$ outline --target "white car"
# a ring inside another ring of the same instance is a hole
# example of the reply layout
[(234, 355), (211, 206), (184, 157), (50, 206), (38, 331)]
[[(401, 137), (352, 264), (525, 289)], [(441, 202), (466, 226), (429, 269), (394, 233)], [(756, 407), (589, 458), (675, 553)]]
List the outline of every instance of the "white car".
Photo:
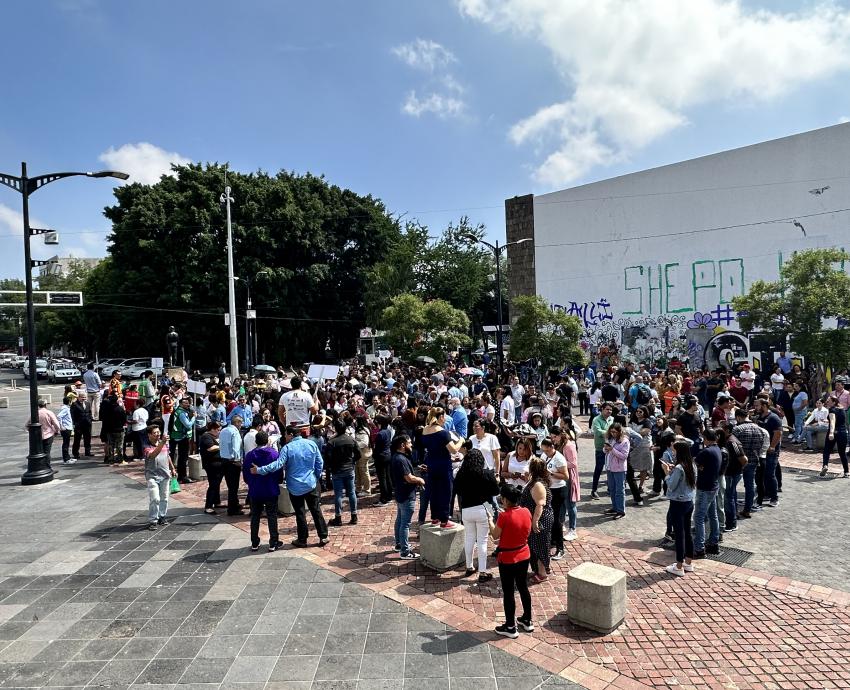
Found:
[(152, 358), (142, 358), (133, 360), (125, 366), (121, 368), (122, 375), (129, 380), (137, 379), (141, 378), (142, 373), (149, 370), (154, 372), (158, 376), (162, 376), (162, 368), (158, 367), (154, 368), (152, 365)]
[(14, 357), (11, 361), (11, 366), (14, 368), (22, 368), (25, 362), (28, 361), (28, 358), (23, 356), (18, 355)]
[[(36, 361), (36, 378), (47, 378), (48, 370), (47, 360), (38, 358)], [(30, 367), (29, 358), (24, 363), (22, 368), (23, 370), (23, 375), (25, 379), (30, 379), (29, 365)]]
[(77, 368), (70, 362), (51, 362), (47, 368), (47, 377), (49, 382), (54, 383), (62, 381), (72, 381), (79, 378), (79, 373)]

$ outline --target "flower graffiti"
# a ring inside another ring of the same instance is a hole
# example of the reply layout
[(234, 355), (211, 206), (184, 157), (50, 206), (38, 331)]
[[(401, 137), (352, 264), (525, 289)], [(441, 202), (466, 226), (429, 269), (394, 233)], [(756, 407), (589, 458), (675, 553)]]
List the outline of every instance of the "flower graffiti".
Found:
[(712, 317), (710, 313), (695, 312), (692, 319), (687, 322), (687, 328), (712, 330), (717, 326), (717, 322)]

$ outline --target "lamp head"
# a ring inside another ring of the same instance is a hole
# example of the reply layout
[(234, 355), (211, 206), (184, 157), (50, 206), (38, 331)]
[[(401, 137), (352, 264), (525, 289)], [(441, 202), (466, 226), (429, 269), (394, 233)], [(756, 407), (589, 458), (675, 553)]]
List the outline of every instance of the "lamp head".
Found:
[(122, 180), (126, 180), (129, 179), (129, 174), (122, 172), (118, 171), (114, 171), (104, 170), (106, 171), (91, 172), (87, 172), (86, 176), (94, 178), (103, 178), (110, 177)]

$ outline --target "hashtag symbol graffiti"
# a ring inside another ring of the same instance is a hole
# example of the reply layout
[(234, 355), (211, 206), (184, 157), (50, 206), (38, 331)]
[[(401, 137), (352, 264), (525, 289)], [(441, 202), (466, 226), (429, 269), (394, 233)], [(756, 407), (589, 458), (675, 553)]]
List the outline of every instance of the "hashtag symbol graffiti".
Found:
[(714, 310), (710, 312), (712, 317), (717, 324), (723, 326), (727, 326), (736, 320), (736, 314), (729, 305), (720, 305), (718, 304)]

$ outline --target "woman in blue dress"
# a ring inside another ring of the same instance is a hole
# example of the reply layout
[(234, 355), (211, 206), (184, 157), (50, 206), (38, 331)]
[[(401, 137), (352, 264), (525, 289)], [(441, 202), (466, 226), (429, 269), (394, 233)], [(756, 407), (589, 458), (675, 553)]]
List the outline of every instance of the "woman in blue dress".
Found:
[(430, 410), (422, 433), (421, 442), (425, 451), (426, 479), (430, 496), (431, 523), (446, 529), (454, 528), (455, 524), (449, 520), (450, 514), (453, 483), (452, 462), (451, 456), (459, 451), (463, 443), (463, 439), (452, 440), (452, 434), (444, 429), (446, 412), (443, 408), (434, 406)]

